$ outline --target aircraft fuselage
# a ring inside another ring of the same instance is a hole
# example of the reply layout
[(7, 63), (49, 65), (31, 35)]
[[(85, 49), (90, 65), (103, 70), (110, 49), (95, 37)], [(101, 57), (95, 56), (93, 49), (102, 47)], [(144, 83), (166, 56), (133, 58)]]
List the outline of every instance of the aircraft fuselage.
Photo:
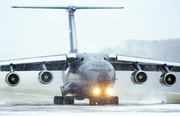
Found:
[[(103, 97), (107, 96), (106, 92), (108, 88), (113, 88), (115, 81), (116, 76), (115, 71), (113, 67), (110, 63), (106, 61), (106, 58), (102, 57), (100, 56), (102, 55), (94, 54), (78, 54), (77, 56), (76, 54), (76, 59), (81, 59), (76, 62), (70, 63), (70, 64), (67, 70), (62, 72), (62, 78), (65, 86), (60, 88), (63, 92), (63, 94), (74, 94), (75, 98), (78, 99), (82, 99), (100, 96)], [(99, 88), (99, 92), (98, 95), (95, 95), (93, 91), (97, 88)]]

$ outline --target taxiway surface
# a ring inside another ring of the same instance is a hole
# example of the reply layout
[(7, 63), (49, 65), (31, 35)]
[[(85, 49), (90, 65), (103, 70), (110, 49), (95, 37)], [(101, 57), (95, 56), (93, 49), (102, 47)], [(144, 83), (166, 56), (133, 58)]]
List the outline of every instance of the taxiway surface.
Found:
[(121, 100), (119, 105), (106, 105), (102, 106), (94, 105), (96, 106), (91, 106), (88, 104), (88, 100), (86, 99), (82, 101), (75, 101), (75, 105), (53, 105), (53, 98), (52, 96), (23, 94), (17, 93), (4, 92), (0, 92), (0, 115), (5, 116), (51, 116), (93, 116), (91, 115), (100, 116), (153, 116), (157, 116), (161, 115), (166, 116), (179, 116), (180, 114), (180, 104), (155, 103), (148, 103), (141, 102), (131, 103), (124, 101)]
[(17, 116), (29, 116), (27, 115), (36, 116), (50, 116), (48, 115), (55, 116), (90, 116), (94, 115), (103, 116), (153, 116), (151, 115), (156, 116), (179, 116), (180, 114), (180, 105), (174, 104), (154, 104), (138, 105), (139, 104), (132, 105), (134, 104), (129, 105), (121, 104), (117, 106), (109, 106), (111, 105), (103, 106), (90, 106), (86, 104), (78, 104), (71, 106), (67, 106), (69, 105), (64, 106), (52, 105), (44, 104), (24, 105), (17, 104), (15, 105), (9, 105), (5, 104), (0, 106), (0, 115)]

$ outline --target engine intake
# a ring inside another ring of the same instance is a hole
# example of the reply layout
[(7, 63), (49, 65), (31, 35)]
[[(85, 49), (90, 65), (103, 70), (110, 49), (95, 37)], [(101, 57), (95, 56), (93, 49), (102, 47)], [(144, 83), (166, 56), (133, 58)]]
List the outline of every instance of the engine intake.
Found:
[(20, 80), (20, 78), (18, 74), (14, 72), (11, 72), (7, 74), (5, 80), (8, 85), (13, 87), (19, 84)]
[(145, 72), (141, 70), (136, 70), (138, 71), (134, 71), (131, 76), (131, 79), (134, 84), (140, 84), (144, 83), (147, 79), (147, 76)]
[(51, 72), (47, 70), (43, 70), (45, 71), (41, 71), (38, 75), (38, 79), (41, 84), (48, 84), (52, 82), (53, 78), (53, 76)]
[(164, 73), (160, 76), (160, 80), (159, 80), (161, 84), (168, 86), (169, 86), (173, 85), (176, 81), (176, 79), (175, 75), (174, 75), (171, 73)]

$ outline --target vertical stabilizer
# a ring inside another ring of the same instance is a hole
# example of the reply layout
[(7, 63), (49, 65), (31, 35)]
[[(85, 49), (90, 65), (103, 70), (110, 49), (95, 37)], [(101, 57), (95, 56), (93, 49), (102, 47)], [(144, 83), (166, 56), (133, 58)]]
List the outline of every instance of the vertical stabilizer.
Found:
[(69, 17), (69, 30), (70, 44), (70, 53), (78, 53), (77, 37), (76, 34), (75, 22), (74, 13), (76, 11), (76, 7), (74, 6), (70, 6), (68, 10), (67, 10)]
[(47, 7), (30, 6), (12, 6), (12, 8), (25, 8), (40, 9), (66, 9), (68, 13), (69, 17), (69, 29), (70, 33), (69, 31), (70, 41), (70, 53), (78, 53), (78, 49), (77, 40), (76, 33), (75, 22), (74, 13), (76, 10), (77, 9), (124, 9), (124, 7), (85, 7), (81, 6), (83, 7), (70, 6), (66, 7), (67, 6), (50, 7), (49, 6)]

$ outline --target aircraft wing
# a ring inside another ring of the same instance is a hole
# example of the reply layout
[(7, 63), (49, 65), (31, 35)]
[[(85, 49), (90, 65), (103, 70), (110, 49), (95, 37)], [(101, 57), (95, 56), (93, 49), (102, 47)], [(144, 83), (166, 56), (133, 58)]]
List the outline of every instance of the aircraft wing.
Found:
[(42, 65), (45, 64), (47, 70), (66, 70), (69, 65), (70, 60), (68, 60), (75, 57), (69, 54), (63, 54), (65, 55), (60, 55), (44, 56), (38, 57), (24, 58), (20, 59), (8, 60), (0, 61), (0, 70), (3, 71), (10, 71), (11, 69), (10, 70), (10, 65), (14, 66), (13, 67), (13, 71), (34, 71), (43, 70), (44, 66)]
[(147, 71), (162, 71), (162, 70), (166, 64), (167, 68), (168, 66), (169, 71), (180, 72), (180, 63), (174, 62), (164, 61), (151, 59), (136, 57), (125, 56), (117, 54), (118, 55), (109, 55), (109, 62), (112, 64), (116, 71), (132, 71), (136, 69), (136, 64), (138, 64), (142, 70)]

